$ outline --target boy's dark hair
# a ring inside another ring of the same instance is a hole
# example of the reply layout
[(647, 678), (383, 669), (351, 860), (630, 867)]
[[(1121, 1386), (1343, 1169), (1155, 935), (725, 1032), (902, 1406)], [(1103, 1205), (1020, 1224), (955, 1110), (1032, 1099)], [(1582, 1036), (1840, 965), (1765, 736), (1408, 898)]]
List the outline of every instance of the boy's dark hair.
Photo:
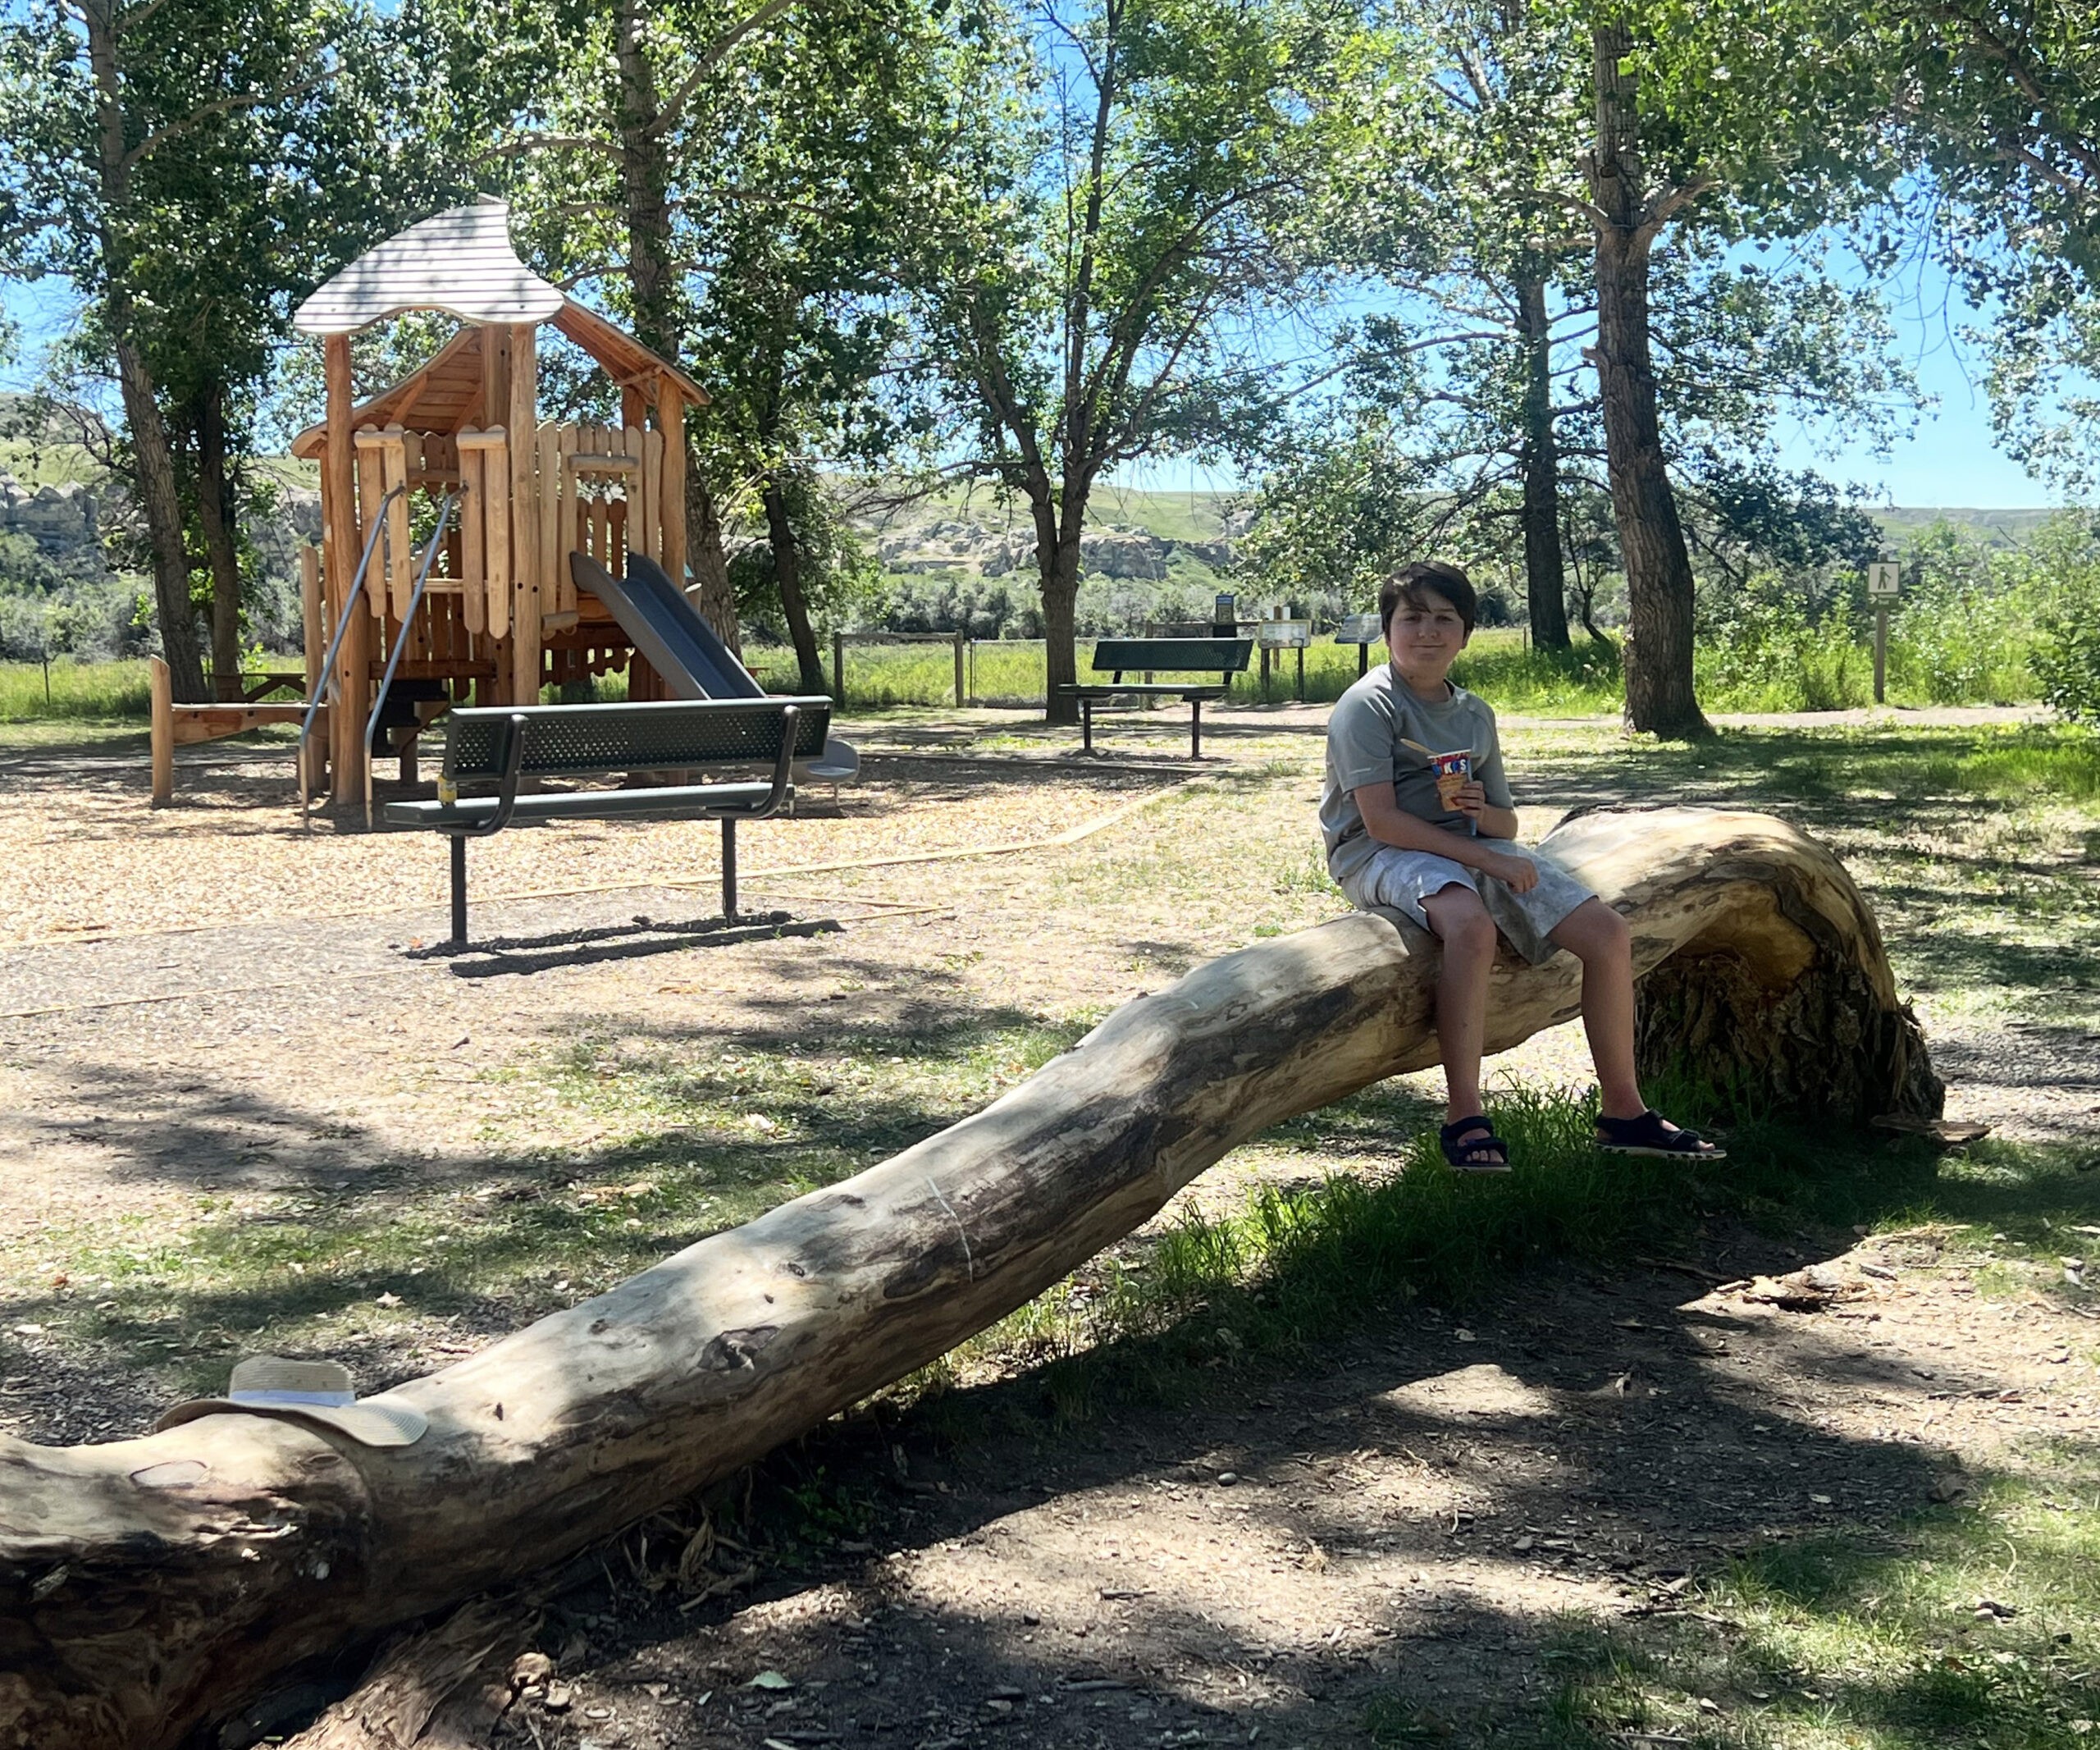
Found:
[(1402, 603), (1418, 609), (1427, 608), (1426, 595), (1432, 593), (1442, 598), (1459, 612), (1467, 636), (1475, 629), (1478, 606), (1477, 596), (1465, 572), (1458, 566), (1442, 561), (1419, 561), (1409, 564), (1390, 575), (1381, 587), (1379, 610), (1381, 632), (1389, 631), (1391, 615)]

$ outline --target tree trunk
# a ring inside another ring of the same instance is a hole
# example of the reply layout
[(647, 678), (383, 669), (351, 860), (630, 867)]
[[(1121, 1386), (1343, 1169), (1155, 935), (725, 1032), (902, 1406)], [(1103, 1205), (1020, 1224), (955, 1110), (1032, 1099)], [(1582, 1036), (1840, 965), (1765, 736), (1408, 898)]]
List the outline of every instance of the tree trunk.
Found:
[[(1067, 508), (1066, 526), (1045, 541), (1039, 532), (1045, 518), (1039, 517), (1038, 558), (1046, 650), (1046, 723), (1071, 725), (1080, 720), (1078, 701), (1060, 688), (1076, 683), (1076, 598), (1080, 573), (1081, 519)], [(1055, 517), (1048, 519), (1055, 530)]]
[(806, 695), (819, 695), (829, 690), (801, 581), (799, 543), (790, 518), (786, 499), (775, 477), (769, 476), (762, 495), (777, 583), (783, 613), (797, 660), (800, 690)]
[(1558, 452), (1552, 400), (1551, 331), (1543, 274), (1534, 271), (1521, 275), (1516, 285), (1520, 331), (1524, 348), (1523, 437), (1520, 461), (1522, 480), (1522, 520), (1525, 551), (1529, 625), (1535, 647), (1564, 651), (1570, 647), (1559, 528)]
[(697, 610), (732, 650), (741, 655), (740, 625), (734, 594), (729, 578), (719, 509), (696, 456), (690, 460), (687, 475), (688, 566), (695, 580)]
[(1584, 166), (1597, 218), (1596, 273), (1599, 328), (1593, 354), (1600, 380), (1609, 483), (1628, 592), (1628, 628), (1624, 654), (1627, 720), (1632, 729), (1677, 737), (1710, 733), (1696, 697), (1693, 665), (1694, 578), (1662, 448), (1649, 324), (1649, 265), (1659, 208), (1646, 195), (1638, 148), (1638, 120), (1634, 77), (1622, 68), (1631, 46), (1623, 25), (1600, 25), (1592, 35), (1596, 106), (1596, 148)]
[(132, 304), (127, 286), (129, 260), (122, 231), (128, 201), (130, 171), (116, 12), (109, 0), (80, 6), (95, 93), (102, 265), (105, 282), (102, 313), (117, 362), (120, 391), (134, 455), (134, 483), (147, 528), (163, 657), (169, 665), (173, 698), (179, 702), (204, 702), (207, 697), (194, 617), (189, 600), (188, 557), (171, 450), (151, 367), (132, 336)]
[(208, 699), (195, 615), (190, 599), (188, 553), (172, 455), (150, 369), (139, 350), (126, 340), (115, 340), (121, 391), (134, 458), (134, 482), (147, 527), (152, 562), (157, 618), (163, 656), (169, 665), (173, 698), (178, 702), (205, 702)]
[[(675, 363), (682, 355), (687, 313), (675, 256), (660, 96), (643, 39), (647, 20), (640, 0), (619, 0), (614, 48), (619, 77), (615, 127), (636, 337), (661, 357)], [(687, 472), (687, 563), (696, 586), (696, 609), (733, 651), (741, 653), (740, 628), (724, 548), (719, 509), (697, 455), (698, 446), (689, 442)]]
[(614, 53), (619, 76), (616, 130), (622, 197), (628, 239), (628, 259), (635, 336), (660, 356), (676, 362), (683, 336), (680, 277), (673, 266), (668, 168), (658, 126), (661, 112), (654, 70), (642, 43), (646, 21), (640, 0), (619, 0)]
[(213, 690), (220, 701), (238, 701), (241, 697), (240, 634), (242, 586), (234, 532), (232, 496), (226, 472), (222, 388), (212, 382), (199, 395), (195, 412), (198, 511), (212, 582), (211, 615)]
[[(247, 1702), (294, 1661), (345, 1647), (557, 1561), (733, 1470), (982, 1330), (1143, 1222), (1209, 1164), (1268, 1127), (1390, 1076), (1435, 1063), (1436, 943), (1414, 926), (1359, 914), (1229, 955), (1116, 1011), (1080, 1044), (985, 1110), (851, 1179), (781, 1206), (391, 1394), (429, 1417), (429, 1432), (411, 1447), (375, 1451), (285, 1419), (218, 1414), (143, 1438), (59, 1450), (0, 1438), (0, 1744), (46, 1750), (167, 1750), (203, 1720)], [(1861, 896), (1831, 852), (1784, 822), (1757, 814), (1669, 810), (1593, 814), (1563, 825), (1544, 848), (1628, 916), (1650, 1000), (1647, 1067), (1679, 1059), (1687, 1037), (1732, 1053), (1691, 1067), (1739, 1077), (1738, 1094), (1850, 1124), (1888, 1112), (1936, 1116), (1942, 1094)], [(1500, 965), (1487, 1049), (1499, 1051), (1578, 1012), (1580, 966), (1564, 953), (1545, 966)]]

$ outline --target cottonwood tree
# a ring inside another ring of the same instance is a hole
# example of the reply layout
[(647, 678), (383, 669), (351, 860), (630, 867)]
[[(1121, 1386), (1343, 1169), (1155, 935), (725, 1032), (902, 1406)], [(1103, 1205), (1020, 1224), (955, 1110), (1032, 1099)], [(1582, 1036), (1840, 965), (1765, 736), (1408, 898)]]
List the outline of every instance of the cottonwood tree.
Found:
[[(1366, 274), (1406, 313), (1370, 318), (1349, 354), (1351, 386), (1358, 398), (1418, 423), (1432, 411), (1450, 415), (1435, 445), (1416, 445), (1416, 468), (1448, 488), (1425, 507), (1421, 536), (1431, 540), (1489, 499), (1515, 499), (1532, 637), (1544, 649), (1568, 646), (1559, 513), (1559, 419), (1568, 412), (1566, 352), (1555, 358), (1559, 331), (1577, 308), (1588, 235), (1542, 188), (1578, 149), (1583, 112), (1567, 77), (1563, 31), (1527, 0), (1481, 0), (1481, 3), (1397, 7), (1373, 34), (1349, 83), (1357, 139), (1322, 214), (1323, 236), (1338, 259)], [(1377, 485), (1390, 491), (1398, 479), (1381, 468)]]
[(926, 344), (966, 412), (965, 472), (1001, 483), (1028, 505), (1048, 650), (1048, 720), (1075, 721), (1077, 704), (1058, 690), (1075, 680), (1075, 619), (1084, 524), (1093, 487), (1109, 469), (1166, 454), (1211, 457), (1248, 450), (1289, 386), (1291, 364), (1271, 342), (1306, 273), (1296, 243), (1302, 209), (1326, 173), (1324, 113), (1339, 49), (1358, 26), (1350, 8), (1322, 0), (1045, 0), (1025, 11), (1026, 31), (958, 156), (946, 222), (952, 250), (927, 304)]
[(934, 211), (957, 105), (970, 100), (978, 30), (968, 16), (942, 23), (924, 9), (894, 4), (805, 9), (785, 15), (727, 70), (734, 87), (711, 101), (739, 105), (746, 118), (715, 197), (687, 207), (693, 252), (706, 266), (691, 289), (690, 357), (712, 396), (708, 431), (765, 532), (769, 563), (762, 569), (793, 646), (804, 692), (826, 690), (810, 598), (833, 573), (839, 529), (819, 501), (819, 463), (870, 469), (895, 466), (931, 428), (929, 411), (897, 371), (914, 290), (925, 283), (930, 256), (926, 218)]
[[(1246, 557), (1257, 573), (1301, 595), (1322, 580), (1359, 598), (1375, 579), (1406, 560), (1439, 552), (1500, 569), (1516, 546), (1532, 594), (1533, 642), (1556, 648), (1541, 628), (1532, 498), (1543, 484), (1556, 561), (1549, 575), (1558, 608), (1573, 496), (1607, 488), (1606, 448), (1590, 349), (1595, 307), (1582, 281), (1557, 284), (1548, 317), (1545, 372), (1537, 373), (1532, 331), (1500, 283), (1456, 272), (1413, 281), (1408, 313), (1367, 319), (1323, 420), (1308, 419), (1261, 493)], [(1885, 441), (1915, 403), (1915, 382), (1897, 355), (1885, 305), (1873, 287), (1842, 284), (1817, 252), (1782, 250), (1771, 260), (1734, 261), (1712, 238), (1687, 231), (1657, 253), (1650, 281), (1650, 322), (1664, 454), (1691, 546), (1736, 577), (1746, 555), (1787, 560), (1787, 542), (1745, 543), (1732, 507), (1765, 505), (1762, 526), (1779, 527), (1774, 459), (1781, 422)], [(1801, 481), (1794, 496), (1819, 502), (1829, 488)], [(1550, 441), (1537, 441), (1536, 375)]]
[[(504, 181), (518, 208), (519, 240), (564, 290), (584, 289), (625, 318), (642, 344), (673, 362), (693, 363), (696, 285), (714, 268), (701, 240), (708, 216), (719, 201), (766, 198), (765, 189), (741, 180), (740, 142), (753, 120), (746, 106), (780, 98), (730, 75), (736, 57), (761, 42), (801, 0), (723, 4), (718, 0), (617, 0), (610, 6), (475, 5), (466, 0), (439, 0), (432, 7), (457, 89), (474, 93), (482, 114), (499, 118), (495, 135), (469, 148), (485, 177)], [(687, 473), (688, 555), (700, 610), (733, 647), (741, 640), (724, 540), (724, 457), (697, 419), (687, 428), (695, 457)], [(806, 0), (811, 9), (849, 7), (856, 0)]]
[(196, 203), (170, 199), (189, 154), (203, 153), (212, 133), (239, 113), (283, 113), (325, 83), (333, 66), (310, 7), (265, 0), (199, 0), (173, 8), (155, 0), (34, 0), (0, 29), (0, 273), (23, 280), (66, 279), (88, 304), (89, 322), (112, 358), (125, 418), (131, 489), (148, 534), (161, 640), (177, 698), (204, 697), (180, 491), (154, 353), (162, 313), (152, 296), (171, 263), (195, 246)]
[(1551, 190), (1591, 227), (1597, 330), (1593, 345), (1609, 482), (1628, 587), (1627, 717), (1632, 728), (1674, 735), (1705, 732), (1692, 678), (1693, 577), (1666, 454), (1650, 320), (1650, 269), (1658, 242), (1673, 226), (1697, 222), (1724, 235), (1800, 234), (1843, 215), (1883, 191), (1898, 168), (1876, 130), (1887, 106), (1886, 66), (1857, 36), (1856, 19), (1810, 0), (1783, 0), (1751, 17), (1716, 0), (1666, 0), (1643, 7), (1568, 8), (1563, 25), (1586, 29), (1592, 136), (1578, 160), (1580, 188)]
[(1978, 304), (1996, 305), (1988, 381), (1995, 426), (2011, 453), (2076, 493), (2089, 491), (2099, 477), (2092, 434), (2100, 410), (2100, 35), (2091, 7), (2057, 1), (1892, 0), (1870, 15), (1883, 30), (1888, 57), (1904, 69), (1898, 106), (1917, 152), (1929, 164), (1944, 254)]
[(250, 27), (273, 31), (285, 66), (324, 64), (331, 75), (271, 103), (238, 106), (203, 117), (173, 150), (151, 154), (139, 167), (137, 194), (148, 209), (165, 216), (171, 240), (138, 261), (142, 345), (160, 387), (176, 454), (178, 482), (211, 579), (210, 627), (213, 679), (221, 699), (236, 699), (244, 589), (239, 530), (245, 512), (270, 496), (252, 469), (262, 400), (292, 338), (290, 313), (318, 281), (407, 221), (442, 203), (453, 187), (400, 121), (418, 112), (417, 82), (391, 22), (360, 7), (279, 4)]

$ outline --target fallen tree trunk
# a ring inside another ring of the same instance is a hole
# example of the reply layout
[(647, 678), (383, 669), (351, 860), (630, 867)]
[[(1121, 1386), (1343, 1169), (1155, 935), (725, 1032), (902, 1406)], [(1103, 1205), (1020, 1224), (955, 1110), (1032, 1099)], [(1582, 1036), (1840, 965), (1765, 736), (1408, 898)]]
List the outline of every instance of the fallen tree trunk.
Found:
[[(1358, 915), (1226, 957), (1117, 1010), (1080, 1044), (984, 1111), (852, 1178), (699, 1243), (595, 1299), (541, 1320), (473, 1357), (398, 1389), (431, 1423), (412, 1447), (370, 1449), (287, 1422), (222, 1414), (139, 1439), (61, 1450), (0, 1441), (0, 1743), (41, 1750), (155, 1750), (258, 1692), (276, 1672), (554, 1562), (740, 1466), (981, 1330), (1144, 1221), (1201, 1170), (1261, 1130), (1393, 1074), (1433, 1063), (1434, 944), (1415, 929)], [(1632, 920), (1638, 967), (1664, 999), (1644, 1031), (1650, 1053), (1681, 1035), (1729, 1056), (1704, 1066), (1806, 1109), (1860, 1122), (1886, 1111), (1936, 1114), (1940, 1091), (1861, 897), (1828, 851), (1769, 816), (1682, 811), (1591, 815), (1563, 827), (1545, 847)], [(1498, 965), (1490, 1048), (1503, 1049), (1576, 1012), (1579, 969), (1564, 955), (1545, 967)]]

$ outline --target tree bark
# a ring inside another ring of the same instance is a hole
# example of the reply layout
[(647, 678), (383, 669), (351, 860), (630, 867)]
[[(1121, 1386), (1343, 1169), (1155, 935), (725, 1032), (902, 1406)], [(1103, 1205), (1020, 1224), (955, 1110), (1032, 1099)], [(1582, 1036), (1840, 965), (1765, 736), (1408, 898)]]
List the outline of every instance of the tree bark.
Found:
[(1558, 454), (1552, 395), (1550, 327), (1544, 273), (1532, 270), (1519, 276), (1516, 287), (1520, 332), (1524, 350), (1523, 439), (1519, 459), (1522, 482), (1522, 522), (1524, 541), (1529, 625), (1535, 647), (1562, 651), (1570, 647), (1559, 525)]
[(741, 655), (741, 631), (733, 589), (730, 581), (718, 505), (702, 471), (699, 456), (692, 454), (687, 473), (688, 565), (695, 583), (696, 609), (731, 649)]
[[(1436, 944), (1413, 925), (1358, 914), (1227, 956), (1116, 1011), (1081, 1043), (986, 1109), (888, 1161), (692, 1246), (587, 1303), (558, 1313), (395, 1393), (431, 1419), (415, 1446), (378, 1451), (285, 1420), (221, 1414), (142, 1438), (58, 1450), (0, 1438), (0, 1745), (48, 1750), (167, 1750), (203, 1720), (245, 1702), (294, 1661), (349, 1646), (559, 1560), (739, 1467), (980, 1331), (1141, 1223), (1210, 1163), (1267, 1128), (1389, 1076), (1433, 1064)], [(1738, 1093), (1840, 1122), (1939, 1112), (1941, 1090), (1861, 896), (1831, 852), (1784, 822), (1757, 814), (1673, 810), (1591, 814), (1562, 826), (1544, 848), (1628, 916), (1650, 1000), (1647, 1067), (1703, 1042), (1732, 1054), (1691, 1068), (1738, 1078)], [(1487, 1046), (1498, 1051), (1578, 1012), (1580, 966), (1565, 954), (1541, 966), (1500, 966)]]
[(1641, 167), (1635, 79), (1623, 66), (1631, 43), (1624, 25), (1602, 23), (1592, 33), (1596, 131), (1596, 150), (1583, 161), (1595, 214), (1598, 329), (1593, 354), (1599, 376), (1609, 484), (1628, 592), (1628, 628), (1624, 654), (1627, 720), (1632, 729), (1677, 737), (1710, 733), (1696, 697), (1693, 668), (1694, 578), (1662, 447), (1649, 321), (1649, 267), (1653, 240), (1669, 214), (1670, 198), (1650, 199)]
[(227, 473), (222, 386), (212, 382), (199, 394), (195, 411), (198, 513), (212, 582), (212, 688), (220, 701), (237, 701), (241, 698), (240, 635), (242, 587), (234, 532), (234, 509)]
[(797, 660), (800, 690), (806, 695), (820, 695), (829, 689), (801, 581), (799, 543), (789, 514), (788, 502), (776, 477), (769, 476), (762, 494), (776, 580), (783, 613)]
[(134, 482), (151, 550), (158, 622), (175, 701), (203, 703), (207, 697), (195, 620), (189, 598), (188, 555), (171, 449), (152, 369), (134, 336), (134, 309), (126, 284), (130, 254), (122, 232), (131, 174), (113, 0), (95, 0), (80, 7), (95, 89), (103, 315), (117, 363), (120, 391), (134, 456)]
[(1046, 652), (1046, 723), (1065, 725), (1078, 723), (1080, 711), (1075, 697), (1059, 689), (1076, 683), (1076, 596), (1079, 583), (1084, 500), (1076, 512), (1068, 501), (1061, 528), (1055, 512), (1047, 507), (1036, 518), (1039, 535), (1038, 560)]

